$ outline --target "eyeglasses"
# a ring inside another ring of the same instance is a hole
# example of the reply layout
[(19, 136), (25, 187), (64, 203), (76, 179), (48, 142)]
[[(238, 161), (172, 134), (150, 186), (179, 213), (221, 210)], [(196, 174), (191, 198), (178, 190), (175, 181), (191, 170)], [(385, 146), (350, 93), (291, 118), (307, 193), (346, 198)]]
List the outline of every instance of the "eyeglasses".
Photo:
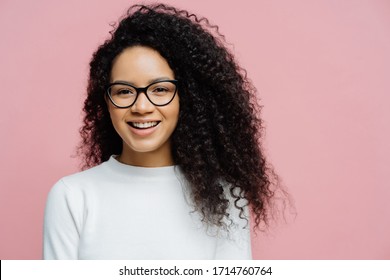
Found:
[(176, 94), (177, 90), (177, 80), (164, 80), (160, 81), (157, 81), (150, 84), (146, 87), (138, 88), (126, 82), (119, 82), (111, 83), (107, 89), (107, 94), (110, 100), (116, 107), (121, 108), (128, 108), (134, 105), (140, 93), (144, 92), (147, 98), (153, 105), (158, 106), (164, 106), (169, 104), (174, 98)]

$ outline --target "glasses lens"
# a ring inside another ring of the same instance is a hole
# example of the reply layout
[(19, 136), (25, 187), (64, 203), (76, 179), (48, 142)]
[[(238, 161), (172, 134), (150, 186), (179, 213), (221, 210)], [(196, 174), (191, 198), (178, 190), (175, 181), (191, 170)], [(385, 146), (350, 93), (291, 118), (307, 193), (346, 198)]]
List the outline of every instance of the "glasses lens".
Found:
[(136, 90), (136, 89), (132, 87), (127, 85), (115, 84), (110, 87), (108, 91), (111, 98), (114, 103), (118, 106), (123, 107), (130, 106), (134, 101), (137, 95)]
[[(159, 106), (163, 106), (171, 102), (175, 95), (176, 91), (176, 83), (169, 81), (162, 81), (160, 82), (154, 83), (148, 86), (146, 94), (151, 102), (155, 105)], [(133, 105), (137, 97), (137, 89), (133, 86), (121, 84), (112, 84), (108, 89), (108, 93), (112, 101), (116, 106), (121, 107), (128, 107)], [(138, 89), (139, 91), (143, 89)]]
[(149, 86), (147, 90), (147, 92), (148, 96), (152, 103), (156, 105), (164, 105), (170, 102), (173, 98), (175, 94), (176, 90), (176, 85), (171, 82), (167, 81), (165, 82), (161, 82), (155, 83)]

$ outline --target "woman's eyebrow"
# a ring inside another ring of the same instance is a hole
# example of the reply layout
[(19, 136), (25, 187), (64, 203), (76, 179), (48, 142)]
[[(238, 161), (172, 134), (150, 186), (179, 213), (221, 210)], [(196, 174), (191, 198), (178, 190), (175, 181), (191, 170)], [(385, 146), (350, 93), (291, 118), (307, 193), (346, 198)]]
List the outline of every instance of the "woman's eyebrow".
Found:
[[(160, 78), (155, 78), (147, 81), (148, 83), (149, 84), (160, 81), (167, 80), (171, 80), (175, 78), (165, 77), (158, 77)], [(134, 81), (126, 80), (115, 80), (111, 83), (127, 83), (133, 85), (137, 84), (133, 82)]]
[(171, 80), (175, 78), (165, 77), (160, 77), (158, 78), (152, 79), (148, 81), (148, 83), (152, 83), (164, 80)]

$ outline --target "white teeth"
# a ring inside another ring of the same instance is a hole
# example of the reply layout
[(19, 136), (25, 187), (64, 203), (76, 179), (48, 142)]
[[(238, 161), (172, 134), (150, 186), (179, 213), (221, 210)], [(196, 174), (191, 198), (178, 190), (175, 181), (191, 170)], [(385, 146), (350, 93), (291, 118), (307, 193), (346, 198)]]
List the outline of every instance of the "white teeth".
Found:
[(132, 122), (132, 124), (134, 127), (141, 128), (149, 128), (157, 125), (159, 123), (155, 121), (153, 122), (148, 122), (142, 123)]

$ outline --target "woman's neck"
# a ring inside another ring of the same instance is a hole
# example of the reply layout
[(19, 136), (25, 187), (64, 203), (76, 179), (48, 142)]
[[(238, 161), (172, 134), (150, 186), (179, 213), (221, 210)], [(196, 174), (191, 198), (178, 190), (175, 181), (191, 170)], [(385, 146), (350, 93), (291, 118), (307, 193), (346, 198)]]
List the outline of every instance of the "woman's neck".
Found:
[(157, 150), (149, 152), (137, 152), (130, 149), (125, 145), (123, 146), (122, 152), (117, 158), (118, 161), (122, 163), (134, 166), (147, 167), (157, 167), (170, 166), (174, 165), (173, 157), (172, 156), (171, 149), (167, 149)]

